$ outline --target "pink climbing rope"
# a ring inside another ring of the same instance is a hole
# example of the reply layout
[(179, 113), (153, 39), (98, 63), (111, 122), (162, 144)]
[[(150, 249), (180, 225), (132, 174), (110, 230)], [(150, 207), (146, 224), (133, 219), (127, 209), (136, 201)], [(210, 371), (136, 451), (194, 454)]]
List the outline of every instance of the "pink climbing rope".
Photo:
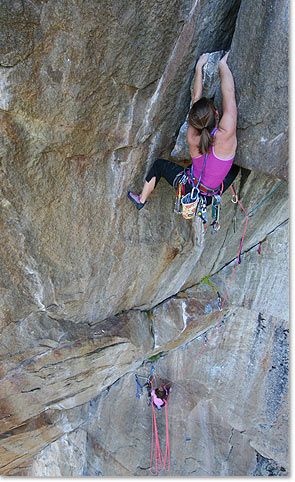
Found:
[(249, 218), (248, 214), (242, 203), (239, 199), (232, 185), (230, 186), (234, 197), (235, 197), (240, 208), (243, 212), (245, 216), (245, 221), (243, 233), (241, 238), (239, 247), (237, 255), (237, 260), (239, 265), (240, 263), (240, 258), (242, 250), (245, 237), (247, 229)]
[[(233, 199), (236, 199), (233, 202), (238, 204), (241, 210), (244, 214), (245, 215), (243, 232), (240, 241), (239, 246), (235, 260), (237, 261), (233, 268), (233, 270), (230, 276), (228, 285), (228, 289), (232, 286), (233, 280), (233, 279), (236, 275), (236, 270), (237, 266), (241, 263), (241, 256), (244, 242), (247, 230), (249, 220), (249, 216), (247, 211), (244, 207), (241, 201), (240, 201), (236, 192), (232, 185), (230, 187), (233, 195)], [(225, 299), (229, 302), (227, 294), (224, 294), (224, 299), (222, 302), (222, 307), (223, 309)]]
[[(233, 196), (233, 202), (238, 204), (241, 210), (245, 214), (244, 224), (245, 222), (242, 236), (240, 240), (239, 247), (236, 258), (237, 262), (234, 266), (230, 276), (229, 281), (226, 288), (229, 292), (229, 288), (232, 286), (233, 280), (236, 276), (236, 269), (238, 265), (241, 261), (240, 259), (248, 225), (249, 219), (249, 214), (239, 199), (237, 194), (233, 186), (230, 186)], [(226, 292), (223, 293), (223, 299), (221, 303), (221, 306), (223, 309), (225, 300), (229, 303), (229, 297)], [(257, 251), (260, 256), (262, 252), (262, 244), (264, 240), (259, 241)], [(206, 350), (206, 346), (208, 339), (208, 337), (202, 349), (199, 353), (199, 357), (203, 355)], [(221, 324), (217, 325), (218, 330)], [(256, 207), (250, 211), (252, 212)], [(248, 254), (246, 252), (246, 257)]]
[(151, 442), (150, 463), (150, 470), (153, 475), (158, 475), (160, 470), (170, 470), (170, 445), (169, 432), (168, 409), (168, 401), (164, 399), (165, 411), (165, 432), (166, 442), (164, 456), (162, 454), (159, 436), (157, 423), (155, 406), (153, 402), (151, 402), (152, 410), (152, 438)]
[(168, 413), (168, 400), (166, 400), (165, 403), (165, 414), (166, 434), (166, 444), (164, 460), (164, 470), (170, 471), (170, 445), (169, 432)]
[(153, 462), (155, 462), (155, 473), (152, 475), (157, 475), (158, 473), (161, 469), (163, 465), (163, 461), (160, 444), (157, 425), (155, 409), (155, 408), (152, 402), (152, 432), (151, 453), (151, 461), (150, 466), (152, 474), (153, 472)]

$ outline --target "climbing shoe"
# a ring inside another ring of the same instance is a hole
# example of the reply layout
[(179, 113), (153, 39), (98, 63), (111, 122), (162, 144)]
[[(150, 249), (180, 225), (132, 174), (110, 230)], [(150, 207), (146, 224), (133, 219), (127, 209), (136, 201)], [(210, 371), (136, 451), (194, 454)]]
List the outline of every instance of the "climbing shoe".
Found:
[(146, 203), (141, 203), (140, 200), (140, 196), (130, 191), (128, 191), (128, 198), (134, 203), (138, 210), (142, 209)]

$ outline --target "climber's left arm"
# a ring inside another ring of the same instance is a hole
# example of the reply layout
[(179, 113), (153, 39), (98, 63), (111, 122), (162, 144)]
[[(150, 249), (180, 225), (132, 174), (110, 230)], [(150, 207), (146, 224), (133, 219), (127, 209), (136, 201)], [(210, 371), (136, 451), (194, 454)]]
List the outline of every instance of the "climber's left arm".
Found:
[(194, 103), (202, 97), (202, 92), (203, 88), (202, 81), (202, 69), (203, 67), (206, 63), (208, 59), (208, 53), (203, 53), (200, 57), (196, 65), (195, 70), (195, 74), (193, 90), (192, 99), (192, 104)]
[(219, 124), (225, 136), (229, 137), (236, 136), (237, 120), (237, 109), (235, 93), (235, 88), (234, 79), (230, 69), (227, 64), (229, 52), (219, 61), (219, 69), (221, 84), (222, 100), (223, 110), (223, 114)]

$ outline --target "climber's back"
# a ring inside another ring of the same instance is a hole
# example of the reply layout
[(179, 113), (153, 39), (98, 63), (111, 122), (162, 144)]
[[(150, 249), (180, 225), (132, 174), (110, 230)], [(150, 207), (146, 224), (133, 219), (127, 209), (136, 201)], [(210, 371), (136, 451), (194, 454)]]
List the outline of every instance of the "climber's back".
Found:
[(193, 160), (202, 158), (206, 154), (210, 155), (213, 165), (215, 160), (215, 167), (220, 166), (221, 171), (228, 171), (220, 161), (228, 162), (233, 160), (237, 146), (236, 130), (237, 126), (237, 112), (234, 83), (233, 77), (227, 65), (227, 53), (219, 63), (222, 96), (223, 114), (219, 123), (218, 112), (211, 99), (204, 97), (200, 97), (199, 82), (196, 82), (192, 98), (192, 105), (189, 115), (189, 124), (187, 136), (191, 156)]

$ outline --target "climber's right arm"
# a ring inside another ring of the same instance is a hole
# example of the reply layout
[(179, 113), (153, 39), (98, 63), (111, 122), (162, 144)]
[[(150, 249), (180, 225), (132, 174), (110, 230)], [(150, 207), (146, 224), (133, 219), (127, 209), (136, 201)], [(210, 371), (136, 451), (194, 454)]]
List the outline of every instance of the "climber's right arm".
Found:
[(194, 84), (193, 89), (192, 100), (192, 104), (193, 104), (202, 97), (202, 92), (203, 88), (202, 81), (202, 69), (203, 67), (206, 63), (208, 59), (208, 55), (209, 54), (205, 53), (200, 56), (200, 57), (196, 65), (195, 70)]
[(220, 121), (220, 126), (222, 130), (230, 136), (236, 134), (237, 120), (237, 110), (235, 94), (235, 89), (234, 80), (231, 72), (227, 64), (227, 59), (229, 52), (220, 60), (219, 65), (219, 69), (221, 84), (222, 99), (223, 113), (222, 117)]

